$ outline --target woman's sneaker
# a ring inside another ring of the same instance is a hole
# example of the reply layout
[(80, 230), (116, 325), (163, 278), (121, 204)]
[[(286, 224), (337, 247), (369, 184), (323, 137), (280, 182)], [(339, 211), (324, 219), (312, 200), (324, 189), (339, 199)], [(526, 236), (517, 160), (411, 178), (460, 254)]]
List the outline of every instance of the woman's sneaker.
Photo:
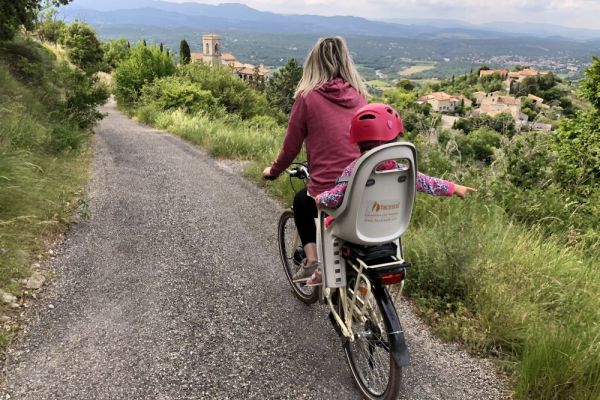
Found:
[(293, 282), (303, 282), (308, 280), (315, 271), (319, 265), (319, 261), (314, 261), (308, 266), (307, 266), (303, 264), (293, 276), (292, 278)]
[(315, 270), (315, 271), (310, 278), (306, 281), (306, 285), (310, 287), (311, 286), (318, 286), (322, 284), (322, 276), (321, 269), (320, 267)]

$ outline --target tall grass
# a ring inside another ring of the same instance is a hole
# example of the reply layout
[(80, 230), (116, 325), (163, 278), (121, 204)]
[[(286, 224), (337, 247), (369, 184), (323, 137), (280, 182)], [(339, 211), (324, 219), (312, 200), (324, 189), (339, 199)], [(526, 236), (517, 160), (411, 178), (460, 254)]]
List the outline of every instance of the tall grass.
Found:
[[(29, 276), (31, 263), (43, 254), (48, 239), (66, 228), (73, 210), (79, 204), (82, 187), (87, 178), (89, 127), (97, 117), (94, 110), (95, 102), (102, 100), (103, 94), (90, 86), (85, 77), (65, 64), (57, 62), (55, 56), (37, 43), (18, 38), (14, 42), (0, 42), (0, 289), (17, 294), (21, 294), (19, 279)], [(3, 329), (0, 333), (0, 346), (6, 344), (9, 336)], [(8, 305), (0, 305), (0, 312), (10, 314)]]
[(420, 197), (414, 220), (405, 241), (407, 256), (415, 265), (408, 279), (408, 292), (432, 310), (429, 315), (437, 324), (437, 330), (447, 337), (460, 339), (472, 349), (496, 354), (502, 359), (517, 362), (513, 370), (518, 398), (563, 399), (596, 399), (600, 397), (600, 283), (599, 257), (587, 257), (553, 239), (548, 239), (534, 229), (512, 224), (501, 208), (484, 204), (480, 198), (462, 202)]
[[(446, 338), (459, 340), (472, 350), (495, 355), (505, 369), (512, 373), (516, 399), (567, 399), (600, 400), (600, 259), (547, 236), (533, 227), (513, 223), (507, 214), (482, 193), (465, 201), (418, 196), (411, 227), (405, 239), (406, 258), (414, 264), (407, 281), (407, 289), (440, 334)], [(253, 160), (245, 173), (261, 184), (260, 171), (276, 157), (284, 135), (283, 129), (271, 126), (257, 126), (250, 121), (235, 119), (216, 119), (200, 114), (190, 115), (180, 111), (161, 111), (148, 106), (136, 110), (138, 118), (157, 127), (165, 129), (207, 149), (214, 156)], [(293, 194), (286, 179), (280, 179), (267, 186), (273, 194), (289, 204)], [(431, 155), (422, 159), (432, 162)]]

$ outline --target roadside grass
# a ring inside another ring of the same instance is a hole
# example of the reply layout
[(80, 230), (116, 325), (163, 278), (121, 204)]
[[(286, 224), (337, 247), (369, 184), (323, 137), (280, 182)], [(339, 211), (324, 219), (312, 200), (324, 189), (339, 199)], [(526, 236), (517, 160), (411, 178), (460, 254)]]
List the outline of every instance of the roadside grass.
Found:
[(600, 279), (598, 273), (599, 257), (588, 257), (576, 250), (566, 248), (560, 241), (544, 238), (541, 232), (511, 223), (503, 210), (474, 198), (464, 202), (435, 199), (419, 196), (413, 222), (405, 239), (407, 259), (416, 265), (407, 278), (407, 292), (425, 309), (424, 314), (443, 337), (460, 340), (471, 350), (495, 355), (502, 361), (503, 367), (513, 374), (517, 399), (599, 399), (600, 395)]
[[(417, 303), (421, 312), (441, 336), (450, 340), (460, 340), (470, 351), (494, 355), (502, 368), (512, 376), (516, 399), (600, 399), (600, 290), (599, 257), (592, 257), (555, 239), (545, 237), (533, 227), (512, 223), (505, 211), (494, 205), (482, 193), (463, 201), (419, 195), (410, 229), (405, 238), (406, 258), (414, 264), (408, 275), (407, 292)], [(264, 186), (260, 173), (276, 157), (284, 135), (283, 128), (274, 126), (253, 126), (252, 121), (236, 119), (212, 119), (201, 114), (190, 115), (180, 111), (161, 111), (145, 106), (131, 112), (144, 122), (169, 131), (207, 149), (210, 155), (251, 161), (245, 175)], [(294, 194), (286, 178), (265, 185), (273, 195), (289, 205)]]
[[(29, 277), (31, 264), (44, 259), (46, 246), (57, 234), (66, 230), (74, 210), (80, 205), (83, 186), (87, 180), (90, 157), (88, 132), (77, 125), (77, 120), (68, 120), (60, 118), (61, 99), (74, 81), (60, 81), (55, 77), (64, 75), (69, 67), (56, 61), (56, 55), (34, 42), (18, 38), (11, 42), (2, 42), (5, 51), (0, 58), (0, 164), (0, 290), (18, 296), (23, 294), (20, 280)], [(0, 330), (0, 347), (6, 346), (17, 327), (12, 323)], [(10, 316), (17, 312), (3, 302), (0, 306), (0, 314)]]

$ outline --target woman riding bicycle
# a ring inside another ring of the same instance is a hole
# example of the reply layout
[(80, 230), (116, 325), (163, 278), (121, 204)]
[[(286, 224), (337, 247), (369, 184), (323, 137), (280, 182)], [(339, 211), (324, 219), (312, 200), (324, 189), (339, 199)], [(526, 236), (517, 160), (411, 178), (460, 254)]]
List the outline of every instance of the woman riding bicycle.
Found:
[(294, 280), (307, 280), (318, 267), (316, 240), (316, 227), (313, 219), (317, 217), (317, 209), (314, 199), (317, 195), (334, 187), (336, 180), (346, 166), (360, 156), (359, 148), (349, 142), (350, 121), (358, 109), (367, 104), (367, 90), (350, 57), (346, 43), (342, 37), (320, 38), (310, 52), (304, 64), (303, 74), (295, 93), (295, 102), (292, 109), (283, 146), (277, 158), (270, 167), (264, 168), (263, 177), (277, 177), (291, 164), (305, 143), (309, 168), (311, 177), (307, 188), (297, 193), (294, 199), (294, 218), (306, 256), (306, 262), (294, 276)]

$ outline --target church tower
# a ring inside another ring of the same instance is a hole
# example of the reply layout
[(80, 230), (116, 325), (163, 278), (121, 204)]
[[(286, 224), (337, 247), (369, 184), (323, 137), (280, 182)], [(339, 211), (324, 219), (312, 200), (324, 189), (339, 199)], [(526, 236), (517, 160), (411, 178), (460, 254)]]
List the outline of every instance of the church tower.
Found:
[(206, 34), (202, 36), (203, 48), (203, 58), (205, 62), (212, 66), (221, 66), (221, 42), (222, 36), (215, 34)]

